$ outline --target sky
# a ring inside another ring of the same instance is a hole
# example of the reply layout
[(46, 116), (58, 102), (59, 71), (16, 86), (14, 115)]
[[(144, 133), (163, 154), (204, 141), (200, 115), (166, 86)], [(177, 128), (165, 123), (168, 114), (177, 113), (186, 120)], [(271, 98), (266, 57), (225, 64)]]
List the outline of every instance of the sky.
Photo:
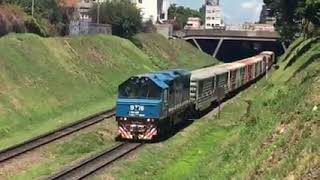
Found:
[[(253, 22), (258, 21), (263, 3), (263, 0), (220, 0), (220, 4), (223, 10), (224, 19), (227, 24), (239, 24), (245, 22)], [(173, 0), (176, 4), (185, 6), (189, 7), (193, 9), (198, 9), (204, 4), (204, 0)]]

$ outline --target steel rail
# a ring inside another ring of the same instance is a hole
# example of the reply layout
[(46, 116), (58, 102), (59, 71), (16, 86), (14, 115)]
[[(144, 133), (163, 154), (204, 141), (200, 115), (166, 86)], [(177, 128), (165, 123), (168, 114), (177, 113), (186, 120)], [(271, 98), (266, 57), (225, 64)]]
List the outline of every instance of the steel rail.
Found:
[(102, 121), (107, 118), (113, 117), (115, 114), (115, 108), (113, 108), (108, 110), (97, 113), (85, 118), (52, 131), (33, 138), (21, 143), (2, 150), (0, 152), (0, 163), (2, 163), (6, 161), (14, 158), (20, 155), (47, 144), (59, 139), (88, 127), (98, 123)]
[(121, 143), (111, 148), (107, 149), (102, 152), (87, 159), (81, 162), (70, 168), (65, 169), (48, 178), (50, 180), (75, 180), (82, 179), (89, 176), (93, 174), (102, 168), (103, 168), (109, 165), (123, 157), (128, 154), (137, 149), (143, 145), (142, 143)]

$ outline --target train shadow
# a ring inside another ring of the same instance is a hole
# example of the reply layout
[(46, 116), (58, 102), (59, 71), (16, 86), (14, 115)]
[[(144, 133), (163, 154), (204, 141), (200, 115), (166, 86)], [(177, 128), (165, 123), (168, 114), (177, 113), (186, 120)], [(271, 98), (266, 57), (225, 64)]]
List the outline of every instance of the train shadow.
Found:
[(176, 135), (180, 132), (182, 131), (194, 123), (194, 121), (192, 120), (185, 120), (175, 126), (172, 130), (164, 135), (163, 135), (152, 141), (151, 142), (151, 143), (155, 143), (164, 142), (168, 140)]

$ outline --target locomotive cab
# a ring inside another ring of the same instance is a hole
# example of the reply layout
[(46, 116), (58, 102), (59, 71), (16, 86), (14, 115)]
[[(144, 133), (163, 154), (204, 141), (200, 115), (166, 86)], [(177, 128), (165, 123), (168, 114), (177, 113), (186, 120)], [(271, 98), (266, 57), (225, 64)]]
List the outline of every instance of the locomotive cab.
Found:
[(125, 139), (152, 139), (157, 133), (157, 121), (161, 118), (163, 110), (166, 106), (167, 98), (164, 93), (168, 91), (166, 85), (153, 80), (154, 77), (149, 76), (140, 76), (132, 77), (119, 86), (118, 97), (116, 111), (116, 119), (118, 123), (119, 129), (119, 134)]
[(117, 103), (116, 108), (116, 119), (118, 123), (118, 127), (119, 133), (122, 139), (128, 139), (151, 140), (153, 139), (166, 129), (180, 122), (180, 118), (173, 118), (182, 113), (190, 104), (189, 96), (190, 84), (190, 72), (182, 70), (173, 70), (171, 71), (165, 71), (154, 73), (141, 75), (132, 77), (119, 86)]

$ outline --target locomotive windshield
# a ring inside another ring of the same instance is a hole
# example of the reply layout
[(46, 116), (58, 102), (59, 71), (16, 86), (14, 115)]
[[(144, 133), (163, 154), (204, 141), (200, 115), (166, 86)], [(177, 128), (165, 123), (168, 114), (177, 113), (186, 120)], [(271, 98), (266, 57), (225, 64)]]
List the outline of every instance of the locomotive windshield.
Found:
[(161, 88), (160, 88), (152, 82), (153, 81), (147, 78), (133, 78), (123, 83), (119, 88), (119, 96), (120, 98), (137, 99), (161, 99)]

